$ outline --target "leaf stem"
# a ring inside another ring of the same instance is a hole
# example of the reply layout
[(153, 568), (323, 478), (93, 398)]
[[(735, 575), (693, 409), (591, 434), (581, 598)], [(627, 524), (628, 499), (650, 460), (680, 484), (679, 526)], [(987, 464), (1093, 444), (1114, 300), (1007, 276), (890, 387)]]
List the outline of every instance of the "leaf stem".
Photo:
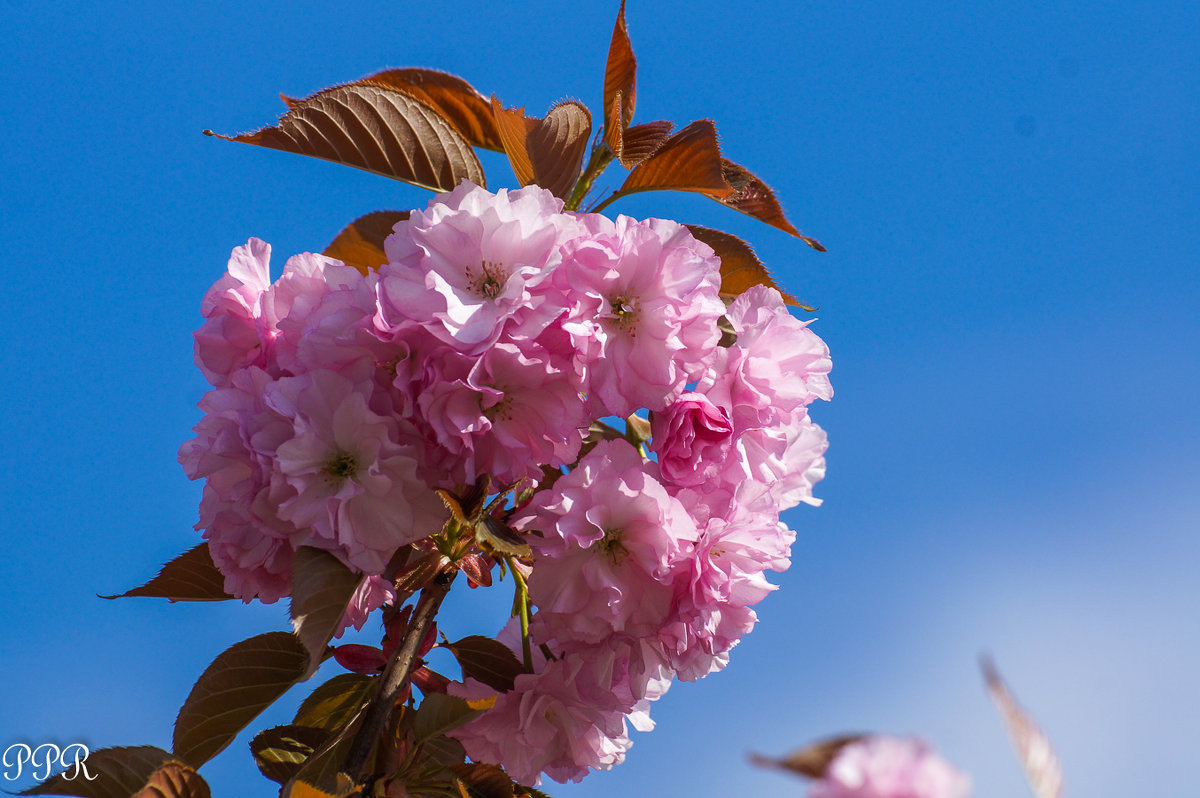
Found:
[(529, 673), (533, 673), (531, 642), (529, 630), (530, 622), (530, 602), (528, 588), (523, 576), (513, 561), (512, 556), (506, 556), (509, 568), (514, 577), (518, 599), (522, 644), (523, 663), (525, 671)]
[(589, 213), (600, 213), (605, 208), (613, 202), (623, 196), (621, 192), (618, 190), (601, 202), (588, 210)]
[(378, 740), (386, 727), (397, 699), (409, 678), (420, 647), (435, 617), (457, 574), (457, 570), (441, 572), (422, 590), (403, 641), (393, 653), (384, 673), (378, 690), (368, 706), (362, 723), (351, 745), (343, 770), (359, 784), (363, 783), (368, 762)]
[(614, 156), (610, 148), (601, 140), (593, 148), (587, 165), (564, 206), (564, 210), (573, 211), (578, 210), (597, 177), (604, 171), (612, 160)]

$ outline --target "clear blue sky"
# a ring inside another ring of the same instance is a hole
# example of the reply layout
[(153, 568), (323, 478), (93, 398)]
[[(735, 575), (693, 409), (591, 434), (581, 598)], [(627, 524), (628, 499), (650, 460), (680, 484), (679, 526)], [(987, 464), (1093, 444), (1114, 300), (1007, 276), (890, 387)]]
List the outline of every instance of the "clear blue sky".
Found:
[[(638, 120), (714, 118), (726, 153), (776, 187), (795, 225), (829, 246), (826, 255), (698, 196), (644, 195), (614, 204), (613, 211), (709, 225), (749, 239), (791, 292), (820, 307), (815, 327), (833, 349), (835, 401), (814, 411), (831, 438), (824, 507), (789, 511), (799, 535), (793, 564), (725, 673), (675, 689), (654, 708), (659, 729), (636, 740), (626, 765), (553, 795), (801, 795), (802, 784), (745, 764), (748, 749), (776, 755), (828, 733), (858, 729), (922, 733), (975, 778), (977, 798), (1021, 795), (1024, 787), (974, 663), (985, 648), (1059, 745), (1070, 795), (1194, 796), (1200, 660), (1200, 277), (1200, 9), (1182, 0), (1104, 2), (732, 3), (630, 1), (627, 18), (640, 68)], [(0, 748), (16, 741), (169, 746), (173, 717), (200, 671), (228, 644), (286, 624), (285, 606), (191, 605), (95, 598), (142, 583), (164, 561), (193, 544), (198, 492), (174, 461), (206, 385), (190, 360), (201, 295), (222, 272), (231, 248), (256, 235), (272, 243), (277, 257), (323, 248), (346, 222), (370, 210), (424, 205), (425, 192), (321, 161), (207, 139), (199, 131), (243, 132), (275, 120), (281, 91), (294, 97), (392, 65), (443, 68), (535, 114), (567, 96), (598, 110), (603, 64), (617, 1), (561, 4), (527, 2), (82, 4), (3, 0), (0, 19), (6, 45), (0, 92), (0, 201), (8, 294), (0, 320), (0, 585)], [(241, 739), (204, 769), (218, 798), (272, 794)], [(488, 631), (493, 622), (460, 603), (445, 619), (448, 634)], [(493, 188), (512, 183), (502, 158), (484, 158)], [(282, 710), (260, 720), (260, 727), (291, 717)]]

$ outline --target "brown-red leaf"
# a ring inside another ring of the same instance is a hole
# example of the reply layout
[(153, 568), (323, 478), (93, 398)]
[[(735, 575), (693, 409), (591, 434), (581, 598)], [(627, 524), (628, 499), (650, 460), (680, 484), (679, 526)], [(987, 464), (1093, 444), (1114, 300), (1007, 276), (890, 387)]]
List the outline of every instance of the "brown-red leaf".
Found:
[(525, 143), (533, 171), (533, 183), (550, 190), (555, 196), (565, 199), (570, 193), (580, 175), (583, 158), (591, 133), (591, 116), (586, 107), (576, 101), (565, 101), (554, 106), (542, 120), (527, 134)]
[(152, 746), (118, 747), (95, 750), (80, 760), (80, 767), (70, 766), (66, 770), (18, 794), (23, 795), (70, 795), (88, 798), (210, 798), (209, 788), (202, 778), (192, 769), (167, 752)]
[(695, 238), (709, 245), (721, 261), (721, 281), (720, 296), (735, 297), (754, 285), (766, 285), (779, 291), (785, 303), (802, 308), (808, 312), (814, 312), (815, 308), (802, 304), (778, 286), (748, 243), (732, 235), (721, 231), (694, 225), (686, 225)]
[(494, 119), (503, 150), (507, 155), (519, 185), (524, 186), (534, 183), (534, 171), (527, 145), (527, 138), (540, 120), (526, 117), (524, 108), (506, 109), (494, 96), (491, 101)]
[(708, 193), (707, 195), (739, 211), (799, 238), (815, 250), (824, 252), (826, 248), (814, 239), (802, 235), (785, 217), (774, 193), (763, 181), (741, 166), (723, 158), (721, 164), (724, 180), (731, 189), (732, 193)]
[[(611, 142), (614, 130), (622, 130), (631, 123), (636, 103), (636, 62), (625, 22), (625, 0), (622, 0), (614, 27), (606, 65), (603, 96), (605, 117), (605, 138)], [(614, 107), (614, 100), (619, 93), (620, 98)]]
[(142, 586), (118, 595), (102, 596), (107, 599), (127, 597), (163, 597), (172, 601), (216, 601), (234, 598), (224, 591), (224, 577), (214, 564), (208, 548), (208, 543), (204, 542), (177, 557), (164, 565), (158, 575)]
[(277, 125), (249, 133), (219, 138), (307, 155), (355, 167), (437, 191), (449, 191), (465, 179), (484, 186), (483, 170), (469, 143), (444, 116), (425, 102), (400, 91), (370, 84), (352, 84), (327, 89), (297, 103), (282, 116)]
[(385, 239), (391, 234), (395, 224), (409, 217), (409, 211), (377, 211), (360, 217), (343, 229), (324, 251), (324, 255), (337, 259), (357, 269), (365, 275), (370, 271), (378, 268), (388, 261), (383, 247)]
[(335, 660), (343, 667), (355, 674), (377, 674), (385, 668), (387, 660), (381, 648), (357, 644), (343, 644), (335, 648), (333, 654)]
[(503, 146), (497, 130), (489, 100), (466, 81), (456, 76), (436, 70), (417, 68), (403, 68), (383, 71), (354, 82), (356, 84), (376, 85), (399, 90), (425, 102), (442, 114), (470, 144), (487, 150), (503, 151)]
[(980, 662), (988, 691), (999, 709), (1027, 779), (1036, 798), (1061, 798), (1063, 776), (1060, 762), (1047, 736), (1028, 713), (1020, 707), (989, 657)]
[(677, 190), (701, 192), (709, 196), (720, 197), (730, 194), (732, 190), (725, 181), (722, 170), (722, 163), (714, 124), (708, 120), (698, 120), (675, 133), (665, 140), (654, 155), (635, 167), (619, 190), (618, 195), (650, 190)]
[(630, 127), (624, 131), (621, 142), (621, 150), (615, 153), (620, 164), (628, 169), (632, 169), (657, 153), (667, 140), (673, 128), (673, 123), (665, 120), (659, 120)]
[(774, 759), (755, 754), (751, 754), (751, 760), (755, 765), (777, 767), (814, 779), (819, 779), (823, 777), (829, 765), (841, 750), (845, 746), (863, 738), (862, 734), (852, 734), (833, 737), (820, 741), (780, 759)]

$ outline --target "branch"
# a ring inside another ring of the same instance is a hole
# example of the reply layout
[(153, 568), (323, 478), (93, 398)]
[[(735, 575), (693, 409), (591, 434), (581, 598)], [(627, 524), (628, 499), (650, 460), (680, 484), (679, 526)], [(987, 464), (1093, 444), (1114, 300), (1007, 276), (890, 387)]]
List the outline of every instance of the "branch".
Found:
[(368, 760), (379, 738), (386, 727), (398, 696), (409, 679), (419, 649), (458, 571), (441, 572), (423, 589), (415, 609), (405, 638), (393, 653), (382, 678), (380, 687), (367, 708), (365, 717), (353, 741), (343, 770), (359, 784), (363, 783)]

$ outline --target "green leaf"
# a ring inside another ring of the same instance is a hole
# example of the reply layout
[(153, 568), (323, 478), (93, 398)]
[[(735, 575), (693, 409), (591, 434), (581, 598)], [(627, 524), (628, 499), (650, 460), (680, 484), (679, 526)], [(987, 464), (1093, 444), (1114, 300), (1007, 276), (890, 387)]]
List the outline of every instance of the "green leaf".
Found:
[(220, 138), (319, 158), (354, 167), (437, 191), (450, 191), (465, 178), (480, 186), (486, 185), (482, 168), (471, 146), (451, 123), (430, 105), (408, 94), (381, 86), (366, 84), (348, 84), (327, 89), (292, 105), (275, 126), (233, 136), (205, 133)]
[(501, 692), (507, 692), (513, 689), (515, 678), (524, 672), (523, 665), (509, 648), (495, 639), (482, 636), (467, 636), (458, 641), (446, 644), (458, 661), (463, 671), (464, 678), (468, 677), (473, 678)]
[(480, 714), (482, 710), (472, 709), (464, 699), (440, 693), (433, 693), (426, 696), (417, 710), (413, 725), (413, 731), (416, 742), (421, 743), (443, 734), (462, 725)]
[(176, 720), (173, 745), (176, 754), (195, 766), (202, 765), (226, 747), (243, 728), (308, 673), (309, 655), (302, 642), (295, 635), (285, 632), (270, 632), (236, 644), (218, 656), (195, 683)]
[(271, 727), (259, 733), (250, 743), (251, 751), (260, 770), (266, 777), (282, 785), (295, 776), (302, 766), (331, 735), (327, 730), (297, 725)]
[(163, 566), (158, 575), (142, 586), (118, 595), (101, 596), (106, 599), (129, 597), (162, 597), (172, 601), (218, 601), (234, 598), (224, 591), (224, 576), (214, 565), (208, 547), (208, 543), (204, 542), (175, 558)]
[(90, 753), (77, 772), (74, 766), (20, 793), (22, 795), (66, 795), (87, 798), (210, 798), (208, 785), (191, 767), (180, 762), (171, 754), (153, 746), (101, 748)]
[(350, 570), (339, 560), (329, 552), (309, 547), (301, 547), (296, 553), (293, 569), (293, 587), (290, 609), (294, 631), (309, 653), (308, 677), (312, 675), (323, 660), (326, 646), (341, 626), (347, 607), (362, 579), (361, 575)]
[(347, 726), (371, 698), (378, 686), (378, 677), (353, 673), (338, 675), (316, 688), (302, 703), (293, 720), (293, 724), (323, 729), (333, 733)]
[(465, 761), (466, 755), (465, 749), (458, 740), (443, 735), (439, 735), (431, 738), (422, 743), (421, 752), (422, 758), (442, 767), (449, 767), (457, 764), (461, 764)]

